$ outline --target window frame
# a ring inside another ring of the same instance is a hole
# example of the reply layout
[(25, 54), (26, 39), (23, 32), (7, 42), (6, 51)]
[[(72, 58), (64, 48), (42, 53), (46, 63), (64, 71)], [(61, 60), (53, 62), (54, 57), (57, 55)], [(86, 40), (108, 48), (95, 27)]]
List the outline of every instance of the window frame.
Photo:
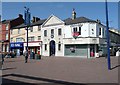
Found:
[(60, 27), (58, 30), (58, 36), (61, 36), (62, 34), (62, 29)]

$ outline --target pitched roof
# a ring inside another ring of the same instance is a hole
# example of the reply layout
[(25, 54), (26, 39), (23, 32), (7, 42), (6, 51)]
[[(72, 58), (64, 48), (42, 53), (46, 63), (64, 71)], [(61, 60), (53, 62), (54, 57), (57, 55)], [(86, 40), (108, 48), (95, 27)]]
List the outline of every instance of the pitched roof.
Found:
[(62, 21), (64, 21), (66, 25), (73, 24), (81, 23), (88, 22), (97, 22), (94, 20), (92, 20), (85, 17), (79, 17), (75, 19), (68, 18), (64, 20)]
[[(29, 26), (41, 25), (45, 22), (46, 19), (42, 19), (44, 20), (40, 20), (36, 22), (30, 24), (32, 25)], [(26, 26), (23, 22), (23, 24), (17, 26), (11, 29), (19, 28), (23, 28), (27, 26), (27, 24)]]

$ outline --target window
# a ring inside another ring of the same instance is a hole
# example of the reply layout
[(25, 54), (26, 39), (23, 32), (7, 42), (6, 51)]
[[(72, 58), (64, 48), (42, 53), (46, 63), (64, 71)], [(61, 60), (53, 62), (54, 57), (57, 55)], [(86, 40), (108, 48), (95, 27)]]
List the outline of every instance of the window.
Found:
[(18, 34), (20, 34), (20, 29), (18, 29)]
[(9, 24), (6, 24), (6, 30), (8, 30), (9, 26)]
[(41, 40), (41, 36), (38, 36), (38, 40)]
[(94, 34), (94, 29), (92, 29), (92, 34)]
[(47, 44), (45, 44), (45, 52), (47, 49)]
[(41, 26), (38, 26), (38, 31), (41, 31)]
[(61, 35), (62, 33), (61, 29), (58, 29), (58, 35)]
[(101, 35), (101, 28), (99, 28), (99, 35)]
[(59, 52), (61, 49), (61, 44), (59, 42), (58, 47)]
[(47, 36), (47, 30), (44, 30), (44, 36)]
[(34, 41), (34, 36), (30, 37), (28, 37), (28, 41)]
[(11, 34), (13, 34), (13, 29), (11, 29)]
[(8, 33), (6, 33), (6, 40), (8, 40)]
[(13, 38), (11, 38), (11, 42), (13, 42)]
[(30, 32), (33, 32), (33, 27), (30, 27)]
[(81, 35), (81, 27), (79, 27), (79, 35)]
[(73, 32), (77, 32), (77, 27), (75, 27), (74, 29), (73, 27)]
[(31, 37), (31, 41), (34, 41), (34, 37)]
[(105, 35), (104, 31), (105, 31), (103, 27), (102, 33), (104, 38)]
[(16, 38), (16, 42), (22, 42), (22, 38)]
[(54, 29), (51, 29), (51, 38), (54, 38)]
[(51, 35), (54, 35), (54, 29), (51, 29)]

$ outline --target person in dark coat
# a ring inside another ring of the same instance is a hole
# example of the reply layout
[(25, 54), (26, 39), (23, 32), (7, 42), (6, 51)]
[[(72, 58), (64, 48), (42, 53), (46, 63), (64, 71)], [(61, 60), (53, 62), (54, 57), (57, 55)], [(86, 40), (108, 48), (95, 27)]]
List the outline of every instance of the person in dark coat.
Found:
[(27, 63), (28, 57), (28, 52), (26, 50), (24, 54), (25, 56), (25, 63)]

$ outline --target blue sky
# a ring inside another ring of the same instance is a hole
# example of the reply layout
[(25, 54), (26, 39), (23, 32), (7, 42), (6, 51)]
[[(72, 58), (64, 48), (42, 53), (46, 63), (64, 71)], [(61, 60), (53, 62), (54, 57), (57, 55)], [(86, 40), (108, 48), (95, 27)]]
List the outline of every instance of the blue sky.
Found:
[[(83, 16), (94, 20), (98, 19), (102, 20), (100, 21), (105, 24), (106, 20), (104, 19), (106, 19), (105, 14), (105, 3), (103, 2), (3, 2), (2, 5), (2, 19), (12, 19), (17, 17), (19, 13), (20, 14), (24, 14), (24, 6), (26, 6), (30, 8), (30, 11), (32, 16), (36, 16), (42, 19), (48, 18), (51, 14), (53, 14), (63, 20), (64, 19), (71, 17), (72, 10), (74, 7), (77, 14), (77, 17), (79, 17)], [(109, 26), (112, 27), (118, 28), (118, 3), (116, 2), (110, 2), (108, 3), (109, 17)]]

